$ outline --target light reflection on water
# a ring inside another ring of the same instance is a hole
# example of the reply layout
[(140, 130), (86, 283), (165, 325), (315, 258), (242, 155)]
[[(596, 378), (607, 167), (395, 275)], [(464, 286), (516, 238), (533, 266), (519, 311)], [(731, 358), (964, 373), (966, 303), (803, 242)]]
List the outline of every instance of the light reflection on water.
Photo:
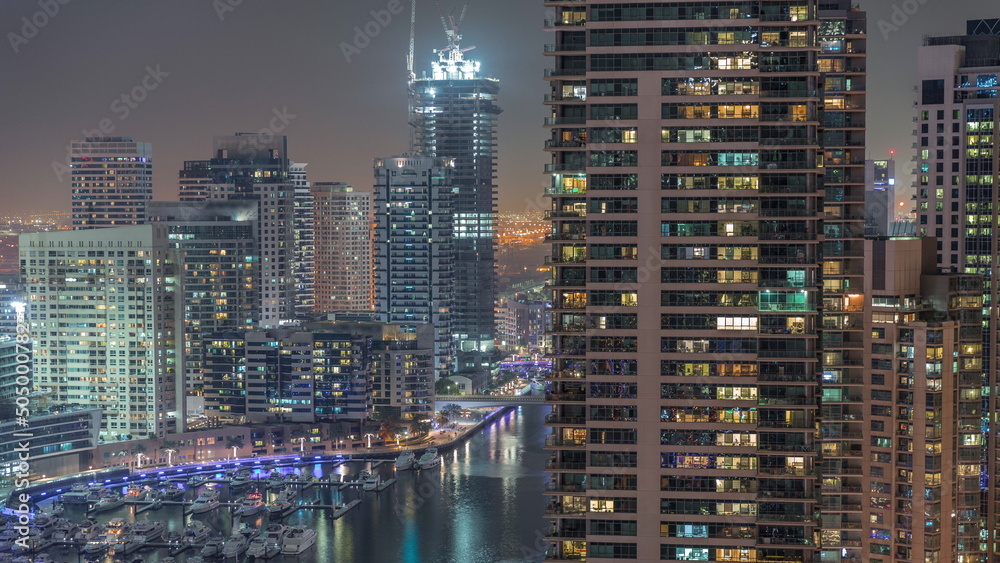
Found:
[[(336, 521), (329, 510), (301, 510), (284, 519), (285, 524), (303, 525), (317, 529), (317, 545), (302, 556), (278, 556), (269, 563), (395, 562), (410, 563), (434, 562), (483, 563), (541, 561), (544, 547), (539, 540), (551, 526), (542, 517), (545, 500), (541, 492), (546, 479), (542, 472), (547, 456), (542, 448), (547, 430), (543, 425), (544, 405), (518, 407), (456, 449), (444, 455), (444, 463), (434, 470), (395, 472), (390, 460), (375, 469), (384, 480), (396, 475), (398, 483), (377, 494), (350, 488), (338, 493), (331, 487), (313, 487), (303, 492), (303, 501), (330, 505), (362, 498), (362, 504)], [(226, 506), (205, 514), (184, 516), (180, 506), (169, 506), (135, 516), (133, 508), (127, 507), (97, 515), (96, 519), (103, 524), (113, 518), (161, 520), (167, 524), (167, 530), (180, 532), (192, 518), (201, 520), (225, 538), (231, 533), (232, 519)], [(49, 550), (55, 561), (82, 563), (85, 559), (67, 548)], [(352, 476), (372, 464), (358, 461), (332, 469), (339, 474)], [(320, 478), (331, 470), (329, 463), (306, 466), (301, 470)], [(145, 563), (157, 563), (168, 554), (163, 549), (142, 553)], [(82, 508), (68, 505), (64, 517), (82, 521)], [(252, 525), (266, 527), (269, 518), (264, 513), (245, 520)], [(197, 553), (189, 551), (176, 556), (178, 563)], [(96, 561), (112, 563), (115, 559), (105, 556)], [(231, 500), (225, 489), (220, 500)], [(276, 493), (268, 493), (269, 501)]]

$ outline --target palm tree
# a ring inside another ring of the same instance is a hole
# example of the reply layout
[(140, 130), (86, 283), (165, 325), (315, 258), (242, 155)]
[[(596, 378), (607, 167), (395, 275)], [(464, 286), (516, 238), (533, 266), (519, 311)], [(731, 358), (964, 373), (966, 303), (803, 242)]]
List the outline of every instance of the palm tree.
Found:
[(425, 435), (431, 431), (431, 421), (425, 414), (421, 413), (419, 414), (415, 414), (410, 423), (410, 435), (417, 436)]
[(445, 416), (451, 419), (456, 419), (461, 416), (463, 409), (458, 404), (450, 403), (444, 406), (441, 410), (441, 413)]
[(243, 437), (239, 435), (231, 436), (226, 438), (226, 448), (233, 448), (233, 457), (236, 458), (237, 456), (236, 450), (242, 448), (246, 445), (243, 440)]
[(386, 415), (383, 419), (378, 434), (385, 442), (395, 438), (402, 421), (397, 415), (392, 414), (390, 415)]

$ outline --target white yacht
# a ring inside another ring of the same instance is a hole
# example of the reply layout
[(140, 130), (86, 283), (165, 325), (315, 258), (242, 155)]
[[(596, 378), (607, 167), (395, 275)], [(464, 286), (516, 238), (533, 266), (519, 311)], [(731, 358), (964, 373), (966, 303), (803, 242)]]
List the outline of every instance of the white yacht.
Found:
[(270, 544), (262, 537), (258, 537), (251, 541), (247, 550), (247, 556), (249, 560), (260, 560), (273, 558), (281, 552), (281, 544)]
[(419, 459), (417, 462), (417, 466), (421, 469), (428, 469), (440, 465), (441, 461), (437, 448), (428, 448), (425, 452)]
[(105, 528), (102, 526), (92, 521), (84, 521), (80, 526), (78, 530), (73, 537), (72, 540), (79, 543), (85, 543), (98, 538), (105, 533)]
[(395, 468), (398, 470), (407, 470), (414, 469), (416, 464), (416, 457), (413, 451), (408, 450), (401, 453), (395, 461)]
[(222, 557), (227, 558), (235, 558), (247, 551), (249, 543), (246, 537), (241, 534), (234, 534), (224, 544), (221, 553)]
[(59, 519), (55, 525), (52, 537), (53, 540), (59, 542), (67, 542), (72, 541), (79, 528), (78, 524), (64, 519)]
[(255, 559), (269, 559), (279, 554), (281, 551), (282, 544), (289, 531), (289, 527), (279, 524), (271, 524), (267, 529), (265, 534), (254, 539), (250, 544), (247, 551), (248, 557)]
[(267, 478), (267, 485), (268, 489), (273, 491), (283, 489), (286, 483), (284, 475), (277, 470), (273, 470)]
[(93, 507), (94, 512), (103, 512), (113, 510), (118, 508), (125, 504), (124, 498), (120, 494), (114, 493), (109, 493), (101, 498)]
[(290, 555), (298, 555), (303, 553), (315, 544), (317, 535), (314, 529), (301, 527), (292, 527), (282, 544), (281, 554)]
[(131, 534), (125, 534), (118, 537), (117, 541), (109, 546), (109, 551), (111, 551), (117, 556), (127, 556), (144, 547), (147, 542), (143, 537)]
[(35, 519), (32, 525), (33, 528), (37, 528), (39, 536), (42, 538), (48, 538), (54, 533), (58, 520), (47, 516), (42, 516)]
[(220, 504), (218, 491), (211, 488), (203, 491), (190, 507), (190, 512), (196, 514), (207, 512), (218, 508)]
[(128, 487), (125, 497), (125, 500), (128, 502), (141, 501), (147, 499), (147, 492), (148, 492), (146, 488), (138, 485), (132, 485)]
[(83, 554), (90, 555), (98, 555), (108, 550), (109, 544), (105, 537), (98, 537), (88, 541), (80, 550)]
[(292, 503), (291, 496), (287, 490), (279, 493), (275, 500), (268, 504), (267, 509), (272, 516), (284, 516), (295, 510), (295, 505)]
[(362, 486), (363, 490), (368, 491), (376, 491), (381, 483), (380, 476), (377, 474), (371, 476), (366, 480), (364, 482)]
[(132, 527), (132, 533), (148, 542), (161, 539), (166, 529), (164, 522), (145, 520), (139, 520)]
[(237, 471), (232, 477), (229, 484), (230, 490), (238, 490), (250, 485), (251, 481), (249, 473), (245, 471)]
[(204, 523), (198, 520), (193, 520), (184, 528), (184, 541), (185, 541), (191, 544), (200, 544), (206, 541), (211, 533), (211, 528)]
[(169, 483), (165, 485), (162, 491), (162, 497), (167, 500), (179, 500), (183, 499), (186, 491), (174, 483)]
[(239, 528), (233, 531), (231, 535), (240, 534), (247, 538), (248, 542), (260, 535), (261, 531), (260, 527), (256, 525), (252, 525), (246, 522), (241, 522)]
[(243, 517), (255, 515), (265, 508), (265, 504), (260, 493), (255, 492), (247, 495), (239, 505), (233, 511), (234, 516)]
[(221, 554), (225, 542), (220, 538), (216, 537), (208, 540), (208, 541), (199, 553), (201, 557), (205, 557), (208, 558), (217, 556)]
[(97, 502), (107, 494), (110, 492), (108, 489), (100, 485), (91, 485), (88, 490), (89, 491), (85, 501), (89, 504), (92, 504)]

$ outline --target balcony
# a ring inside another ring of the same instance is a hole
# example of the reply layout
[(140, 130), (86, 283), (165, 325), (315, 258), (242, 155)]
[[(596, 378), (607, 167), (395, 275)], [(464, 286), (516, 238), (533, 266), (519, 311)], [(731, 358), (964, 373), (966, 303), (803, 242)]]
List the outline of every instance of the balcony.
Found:
[(556, 380), (571, 379), (576, 380), (585, 379), (585, 375), (582, 371), (563, 370), (551, 372), (545, 380)]
[(553, 117), (545, 118), (544, 125), (550, 126), (571, 125), (585, 125), (587, 120), (586, 117), (580, 116), (570, 116), (566, 117)]
[(544, 69), (544, 77), (576, 77), (585, 76), (587, 72), (586, 69), (555, 68), (554, 68), (552, 69)]
[(556, 140), (550, 139), (545, 141), (544, 148), (578, 148), (585, 147), (586, 143), (582, 141), (574, 141)]
[(577, 493), (584, 492), (585, 488), (581, 484), (547, 483), (544, 488), (545, 493), (557, 492), (562, 493)]
[(546, 400), (553, 402), (581, 402), (586, 401), (587, 395), (581, 392), (579, 393), (546, 393)]
[(550, 19), (544, 19), (543, 22), (543, 27), (549, 28), (552, 27), (581, 27), (585, 26), (586, 22), (585, 20), (571, 21), (566, 21)]
[(558, 438), (560, 437), (551, 435), (546, 438), (545, 445), (546, 448), (582, 448), (586, 447), (586, 441), (581, 439), (580, 440), (566, 439)]
[(579, 218), (586, 217), (586, 211), (554, 210), (548, 210), (544, 212), (544, 218), (547, 220), (557, 218)]
[(586, 44), (545, 44), (543, 48), (543, 53), (551, 53), (571, 51), (586, 51)]
[(544, 259), (544, 264), (549, 265), (574, 264), (582, 264), (587, 260), (580, 256), (546, 256)]
[(586, 538), (586, 530), (565, 530), (553, 529), (546, 538), (550, 541), (558, 541), (566, 539), (573, 540)]
[(544, 170), (545, 173), (565, 173), (567, 172), (583, 174), (586, 170), (586, 165), (581, 163), (555, 163), (551, 164), (546, 164)]
[(565, 462), (549, 461), (546, 467), (545, 471), (584, 471), (587, 465), (583, 462)]
[(585, 240), (585, 234), (581, 232), (582, 233), (553, 233), (546, 235), (545, 240), (546, 242), (557, 241), (578, 241)]
[(549, 93), (551, 94), (545, 94), (543, 100), (545, 103), (562, 102), (569, 102), (582, 103), (586, 101), (586, 95), (558, 94)]
[(544, 193), (548, 196), (571, 195), (582, 195), (586, 194), (586, 188), (576, 188), (550, 187), (546, 187)]
[(585, 424), (586, 418), (582, 416), (567, 416), (556, 414), (550, 414), (545, 417), (545, 424), (557, 424), (580, 425)]
[(582, 515), (587, 513), (585, 506), (581, 505), (575, 505), (565, 506), (560, 503), (551, 503), (545, 507), (545, 515), (551, 515), (555, 516), (562, 515)]

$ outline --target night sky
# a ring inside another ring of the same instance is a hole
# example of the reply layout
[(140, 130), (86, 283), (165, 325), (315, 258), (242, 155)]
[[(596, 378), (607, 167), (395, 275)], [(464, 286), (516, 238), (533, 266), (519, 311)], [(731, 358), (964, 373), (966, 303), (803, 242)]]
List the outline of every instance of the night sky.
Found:
[[(54, 170), (65, 165), (67, 143), (103, 126), (111, 133), (154, 143), (155, 199), (176, 199), (176, 175), (184, 160), (209, 158), (213, 136), (270, 128), (289, 137), (289, 158), (307, 163), (310, 181), (345, 181), (360, 187), (371, 185), (371, 158), (400, 154), (407, 149), (405, 62), (409, 31), (409, 0), (176, 0), (141, 2), (134, 0), (4, 0), (0, 5), (0, 28), (6, 37), (0, 48), (0, 148), (1, 215), (69, 211), (69, 177)], [(501, 211), (532, 210), (543, 182), (544, 141), (543, 71), (552, 61), (542, 55), (542, 45), (554, 39), (540, 30), (547, 11), (540, 0), (471, 0), (463, 29), (464, 44), (478, 46), (469, 56), (482, 61), (485, 73), (501, 79), (498, 183)], [(979, 0), (880, 0), (861, 3), (869, 12), (869, 152), (874, 159), (896, 149), (898, 185), (910, 186), (916, 52), (923, 36), (965, 34), (965, 19), (1000, 17), (998, 10)], [(447, 45), (436, 7), (432, 0), (418, 0), (416, 59), (417, 74), (430, 69), (431, 50)], [(356, 26), (378, 32), (357, 42), (361, 49), (346, 58), (341, 44), (356, 44)], [(372, 9), (390, 15), (385, 26), (373, 20)], [(447, 14), (462, 4), (461, 0), (441, 0)], [(43, 15), (48, 2), (59, 8), (54, 16)], [(22, 17), (44, 24), (25, 30)], [(121, 98), (135, 91), (140, 101)], [(904, 8), (920, 7), (910, 16)]]

